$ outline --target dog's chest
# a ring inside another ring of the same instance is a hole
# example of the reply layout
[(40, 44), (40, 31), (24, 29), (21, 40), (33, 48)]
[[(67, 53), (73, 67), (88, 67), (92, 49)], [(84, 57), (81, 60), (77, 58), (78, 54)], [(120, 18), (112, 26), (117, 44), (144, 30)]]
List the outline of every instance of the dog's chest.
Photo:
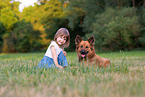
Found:
[(98, 59), (97, 61), (95, 57), (91, 58), (83, 58), (79, 57), (78, 61), (79, 59), (79, 62), (83, 62), (83, 63), (91, 65), (95, 65), (99, 64), (99, 63)]

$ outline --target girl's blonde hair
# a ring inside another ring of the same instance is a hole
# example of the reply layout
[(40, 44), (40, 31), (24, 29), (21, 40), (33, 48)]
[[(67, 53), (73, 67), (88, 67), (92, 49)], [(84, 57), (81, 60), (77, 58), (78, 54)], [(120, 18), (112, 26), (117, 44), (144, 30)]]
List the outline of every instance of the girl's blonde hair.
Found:
[(59, 36), (64, 35), (66, 37), (66, 41), (64, 45), (62, 46), (65, 48), (67, 48), (69, 46), (70, 42), (70, 38), (69, 31), (65, 28), (60, 28), (56, 33), (54, 37), (54, 41), (56, 41), (56, 40)]

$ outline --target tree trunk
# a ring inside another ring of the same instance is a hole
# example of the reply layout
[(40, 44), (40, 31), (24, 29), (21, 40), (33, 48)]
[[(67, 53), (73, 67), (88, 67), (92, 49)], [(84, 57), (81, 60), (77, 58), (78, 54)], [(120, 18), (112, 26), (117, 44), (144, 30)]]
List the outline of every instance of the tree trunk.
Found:
[(135, 2), (136, 1), (132, 0), (133, 6), (135, 9)]
[(145, 0), (144, 1), (143, 7), (145, 8)]
[(120, 9), (120, 7), (119, 0), (117, 0), (117, 4)]

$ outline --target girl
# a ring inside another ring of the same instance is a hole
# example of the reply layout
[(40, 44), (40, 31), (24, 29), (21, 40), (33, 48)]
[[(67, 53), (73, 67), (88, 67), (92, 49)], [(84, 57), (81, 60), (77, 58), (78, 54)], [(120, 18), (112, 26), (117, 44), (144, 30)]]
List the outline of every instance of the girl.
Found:
[(57, 32), (54, 37), (54, 41), (51, 41), (51, 43), (48, 48), (43, 58), (38, 65), (38, 68), (49, 68), (54, 67), (62, 69), (63, 68), (67, 66), (68, 66), (68, 64), (66, 58), (66, 52), (64, 51), (63, 50), (68, 47), (70, 42), (70, 38), (69, 31), (65, 28), (60, 28)]

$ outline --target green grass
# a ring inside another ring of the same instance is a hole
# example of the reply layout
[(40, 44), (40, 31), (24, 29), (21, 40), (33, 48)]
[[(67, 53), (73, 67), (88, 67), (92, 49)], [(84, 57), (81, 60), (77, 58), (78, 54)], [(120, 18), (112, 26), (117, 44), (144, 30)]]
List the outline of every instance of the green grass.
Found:
[[(0, 54), (0, 97), (145, 97), (145, 91), (144, 93), (145, 87), (145, 51), (133, 51), (131, 52), (122, 52), (102, 53), (98, 53), (99, 56), (110, 59), (112, 63), (110, 67), (106, 68), (101, 68), (97, 67), (95, 68), (89, 67), (85, 68), (84, 69), (83, 64), (79, 64), (77, 61), (77, 57), (76, 52), (71, 52), (67, 53), (67, 58), (69, 66), (63, 70), (53, 69), (34, 69), (43, 57), (45, 53), (29, 53), (7, 54)], [(77, 67), (77, 69), (71, 68), (72, 66)]]

